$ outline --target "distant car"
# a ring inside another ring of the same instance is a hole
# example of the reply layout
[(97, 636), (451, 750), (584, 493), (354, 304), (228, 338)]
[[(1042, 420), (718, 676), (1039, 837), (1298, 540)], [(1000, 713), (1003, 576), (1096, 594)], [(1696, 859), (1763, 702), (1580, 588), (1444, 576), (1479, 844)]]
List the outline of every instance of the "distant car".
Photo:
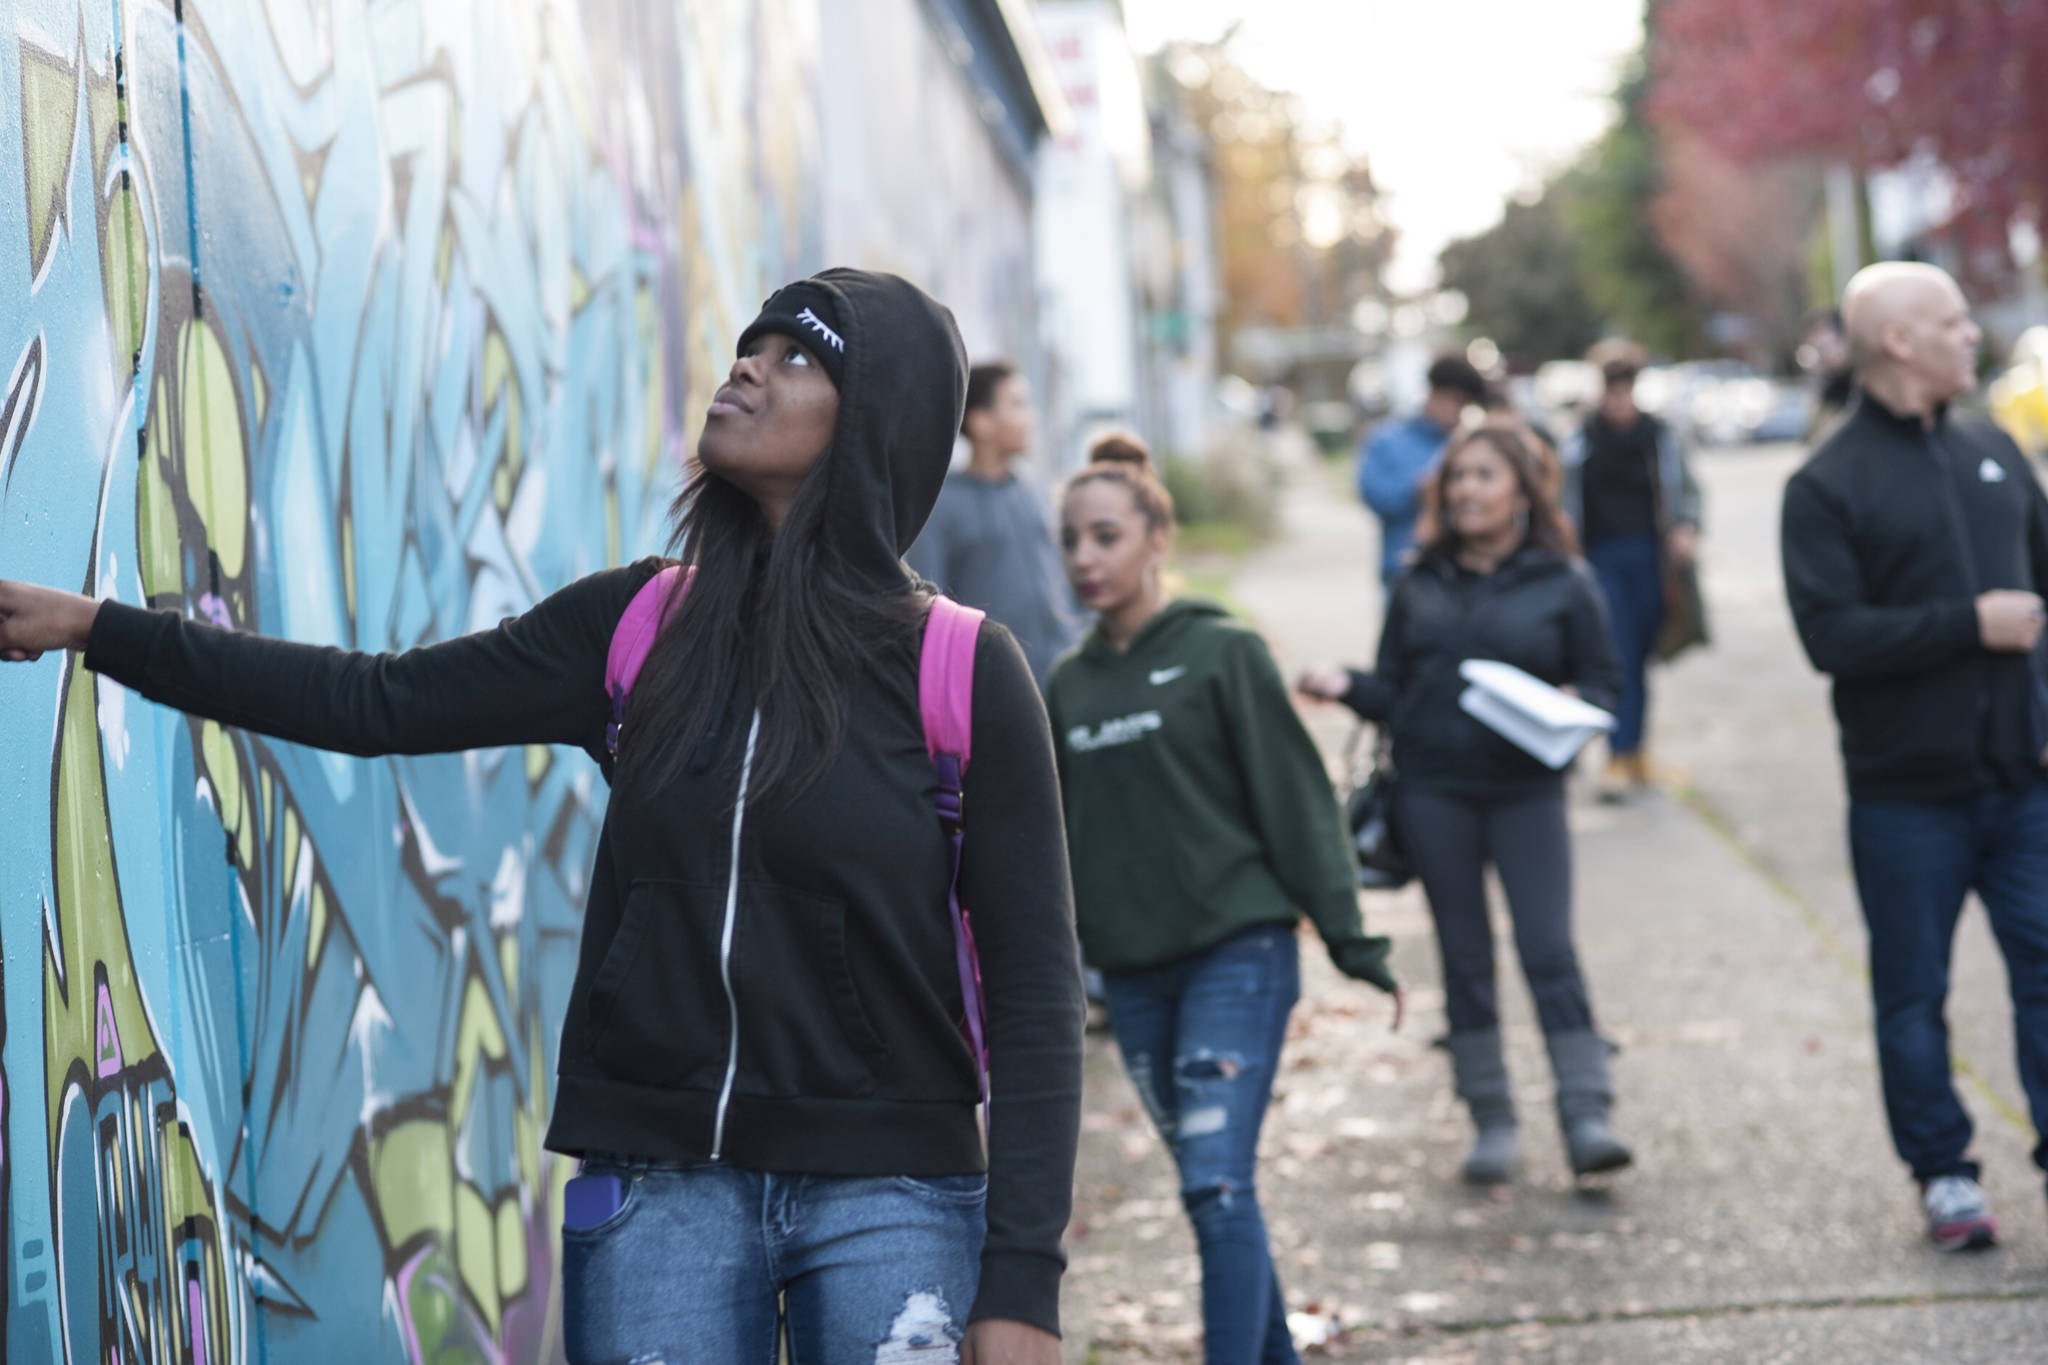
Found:
[(1811, 388), (1803, 384), (1779, 382), (1773, 385), (1773, 401), (1757, 423), (1750, 430), (1749, 439), (1754, 442), (1796, 442), (1805, 440), (1811, 431), (1815, 412), (1815, 397)]
[(1683, 417), (1682, 410), (1690, 395), (1685, 377), (1676, 366), (1654, 365), (1640, 371), (1635, 390), (1635, 402), (1640, 409), (1653, 415), (1669, 419)]
[(1691, 416), (1698, 439), (1709, 444), (1724, 445), (1744, 443), (1752, 439), (1752, 433), (1769, 412), (1775, 400), (1771, 382), (1751, 374), (1707, 381), (1700, 386), (1692, 402)]
[(1599, 401), (1602, 385), (1600, 370), (1588, 362), (1573, 360), (1553, 360), (1542, 365), (1534, 372), (1530, 390), (1535, 407), (1545, 414), (1558, 415), (1582, 412)]

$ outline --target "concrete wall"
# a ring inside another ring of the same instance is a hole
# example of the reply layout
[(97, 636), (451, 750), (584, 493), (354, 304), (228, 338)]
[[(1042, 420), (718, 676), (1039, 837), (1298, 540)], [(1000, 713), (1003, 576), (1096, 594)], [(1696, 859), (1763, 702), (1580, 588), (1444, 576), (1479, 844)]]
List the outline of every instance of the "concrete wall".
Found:
[(1105, 427), (1131, 428), (1155, 441), (1141, 368), (1141, 321), (1136, 283), (1136, 218), (1152, 174), (1150, 136), (1138, 69), (1118, 6), (1107, 0), (1059, 0), (1037, 6), (1038, 33), (1074, 118), (1069, 135), (1048, 144), (1041, 159), (1037, 204), (1037, 271), (1047, 298), (1047, 331), (1056, 369), (1064, 381), (1063, 403), (1053, 423), (1062, 443), (1054, 462), (1063, 470), (1082, 463), (1087, 443)]
[[(14, 0), (0, 50), (0, 572), (300, 640), (388, 651), (490, 625), (573, 577), (655, 547), (679, 462), (739, 329), (773, 286), (836, 258), (861, 263), (898, 237), (831, 226), (819, 166), (827, 143), (869, 147), (880, 118), (825, 130), (819, 0)], [(604, 787), (583, 757), (549, 749), (378, 761), (325, 755), (185, 719), (56, 658), (0, 670), (0, 1353), (11, 1361), (539, 1360), (560, 1354), (554, 1235), (565, 1168), (539, 1148)], [(1018, 257), (1023, 205), (1007, 201), (888, 252), (887, 265), (975, 292), (968, 335), (997, 346), (1018, 322), (988, 263)], [(968, 140), (946, 154), (980, 195), (997, 152)], [(868, 90), (878, 114), (934, 85), (920, 73), (907, 88)]]
[(953, 309), (973, 360), (1004, 354), (1030, 365), (1038, 346), (1032, 253), (1029, 171), (999, 153), (990, 136), (995, 100), (977, 87), (930, 20), (924, 0), (861, 0), (857, 5), (827, 2), (821, 10), (822, 46), (822, 229), (828, 257), (913, 276)]

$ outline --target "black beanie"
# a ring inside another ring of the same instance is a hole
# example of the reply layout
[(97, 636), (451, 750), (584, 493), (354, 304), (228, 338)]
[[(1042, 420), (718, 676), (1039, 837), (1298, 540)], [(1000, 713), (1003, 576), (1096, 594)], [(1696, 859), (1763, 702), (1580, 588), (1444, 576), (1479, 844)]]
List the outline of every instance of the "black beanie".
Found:
[(798, 340), (820, 361), (836, 387), (843, 388), (848, 338), (831, 292), (811, 280), (802, 280), (782, 287), (763, 304), (761, 313), (740, 335), (737, 350), (743, 354), (751, 342), (763, 334), (778, 333)]

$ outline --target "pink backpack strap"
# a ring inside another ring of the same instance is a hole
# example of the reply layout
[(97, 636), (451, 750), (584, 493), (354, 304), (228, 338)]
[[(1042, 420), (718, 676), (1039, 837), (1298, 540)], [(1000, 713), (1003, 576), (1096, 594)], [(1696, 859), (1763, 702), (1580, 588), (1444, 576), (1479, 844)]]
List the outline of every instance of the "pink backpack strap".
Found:
[(957, 755), (962, 778), (971, 759), (973, 678), (978, 631), (986, 614), (942, 596), (934, 598), (928, 617), (921, 654), (919, 695), (921, 715), (928, 753), (935, 761), (943, 754)]
[(938, 782), (935, 806), (952, 848), (952, 873), (948, 896), (964, 1010), (962, 1026), (979, 1068), (985, 1112), (989, 1095), (985, 1000), (970, 918), (960, 899), (959, 886), (964, 830), (964, 776), (971, 758), (973, 682), (976, 645), (984, 613), (940, 596), (934, 599), (928, 616), (920, 658), (919, 703), (926, 743)]
[(626, 702), (660, 631), (675, 607), (681, 602), (695, 576), (695, 567), (670, 566), (659, 571), (640, 588), (616, 624), (607, 655), (605, 686), (611, 709), (605, 736), (607, 752), (616, 760), (623, 726)]

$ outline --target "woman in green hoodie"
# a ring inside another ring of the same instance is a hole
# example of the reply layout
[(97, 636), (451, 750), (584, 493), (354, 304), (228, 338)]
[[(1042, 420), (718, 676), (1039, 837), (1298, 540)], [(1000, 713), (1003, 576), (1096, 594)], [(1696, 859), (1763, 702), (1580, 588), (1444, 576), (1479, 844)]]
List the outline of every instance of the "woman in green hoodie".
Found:
[(1083, 955), (1104, 974), (1110, 1020), (1132, 1080), (1173, 1153), (1202, 1259), (1207, 1361), (1273, 1365), (1297, 1360), (1253, 1182), (1256, 1147), (1299, 979), (1295, 927), (1300, 912), (1311, 917), (1340, 970), (1394, 994), (1398, 1027), (1402, 996), (1386, 961), (1389, 941), (1363, 934), (1347, 842), (1323, 765), (1262, 639), (1210, 602), (1168, 599), (1160, 575), (1173, 530), (1172, 502), (1135, 437), (1101, 438), (1062, 501), (1062, 544), (1069, 579), (1098, 619), (1081, 644), (1055, 667), (1048, 684)]

